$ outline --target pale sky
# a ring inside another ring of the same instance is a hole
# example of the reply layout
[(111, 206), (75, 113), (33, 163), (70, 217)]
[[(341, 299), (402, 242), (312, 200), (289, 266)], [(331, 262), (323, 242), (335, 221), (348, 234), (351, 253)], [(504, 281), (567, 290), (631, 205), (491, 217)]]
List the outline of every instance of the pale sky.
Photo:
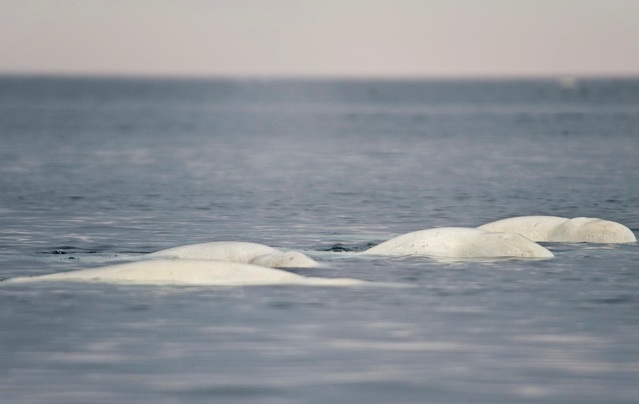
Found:
[(574, 75), (579, 76), (610, 75), (639, 76), (639, 0), (0, 0), (0, 73), (57, 74), (256, 76), (339, 76), (358, 77), (525, 76)]

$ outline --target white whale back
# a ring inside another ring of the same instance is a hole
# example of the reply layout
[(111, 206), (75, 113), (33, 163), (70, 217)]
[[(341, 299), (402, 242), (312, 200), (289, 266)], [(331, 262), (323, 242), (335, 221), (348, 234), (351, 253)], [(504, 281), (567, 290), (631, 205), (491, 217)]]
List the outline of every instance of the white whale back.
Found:
[(7, 283), (19, 283), (49, 281), (67, 281), (151, 285), (191, 285), (214, 286), (238, 286), (283, 285), (336, 286), (352, 286), (368, 284), (367, 282), (355, 279), (345, 278), (325, 278), (307, 277), (277, 269), (255, 265), (225, 261), (181, 259), (158, 259), (156, 260), (140, 261), (82, 270), (30, 277), (11, 278), (3, 281)]
[(602, 219), (581, 217), (571, 219), (553, 216), (522, 216), (504, 219), (482, 225), (478, 229), (497, 232), (508, 232), (520, 234), (534, 241), (543, 242), (561, 242), (578, 243), (582, 242), (599, 243), (623, 243), (636, 242), (636, 237), (630, 229), (619, 223)]
[(250, 264), (259, 265), (272, 268), (309, 268), (318, 266), (319, 264), (314, 260), (302, 253), (294, 251), (289, 251), (285, 252), (280, 252), (272, 254), (266, 254), (258, 256), (251, 260)]
[(509, 257), (532, 258), (548, 258), (554, 256), (549, 250), (530, 240), (517, 234), (507, 233), (494, 233), (472, 228), (446, 227), (418, 231), (398, 236), (364, 251), (365, 254), (400, 256), (407, 255), (420, 255), (451, 258), (505, 258)]
[(148, 257), (155, 258), (205, 259), (227, 261), (241, 263), (249, 263), (274, 268), (281, 268), (294, 267), (303, 268), (314, 267), (319, 264), (309, 257), (301, 253), (292, 251), (284, 252), (266, 245), (248, 242), (238, 242), (225, 241), (221, 242), (212, 242), (186, 245), (163, 250), (149, 254)]

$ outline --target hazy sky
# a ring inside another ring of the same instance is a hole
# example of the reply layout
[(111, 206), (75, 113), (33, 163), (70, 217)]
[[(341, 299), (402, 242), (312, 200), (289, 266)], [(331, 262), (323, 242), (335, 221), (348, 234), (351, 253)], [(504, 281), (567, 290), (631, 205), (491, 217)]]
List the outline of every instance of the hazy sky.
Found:
[(639, 75), (639, 0), (173, 0), (0, 0), (0, 73), (44, 73), (278, 76), (428, 76)]

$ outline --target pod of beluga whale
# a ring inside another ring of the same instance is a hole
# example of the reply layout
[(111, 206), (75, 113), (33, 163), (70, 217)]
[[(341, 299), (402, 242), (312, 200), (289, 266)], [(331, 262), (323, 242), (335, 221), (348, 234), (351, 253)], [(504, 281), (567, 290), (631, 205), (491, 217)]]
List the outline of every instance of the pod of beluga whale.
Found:
[[(289, 284), (315, 286), (353, 286), (370, 284), (370, 282), (348, 278), (323, 278), (298, 275), (278, 268), (312, 268), (320, 265), (317, 261), (299, 251), (284, 251), (258, 243), (226, 241), (194, 244), (176, 247), (145, 255), (140, 261), (38, 276), (10, 278), (3, 282), (18, 283), (41, 281), (65, 281), (165, 285), (245, 286)], [(591, 243), (636, 243), (636, 237), (630, 229), (620, 223), (594, 218), (567, 218), (551, 216), (519, 216), (500, 220), (482, 225), (477, 228), (455, 227), (446, 227), (421, 230), (400, 235), (354, 255), (389, 256), (422, 256), (434, 258), (467, 260), (493, 258), (498, 259), (546, 259), (554, 257), (553, 253), (538, 242)]]

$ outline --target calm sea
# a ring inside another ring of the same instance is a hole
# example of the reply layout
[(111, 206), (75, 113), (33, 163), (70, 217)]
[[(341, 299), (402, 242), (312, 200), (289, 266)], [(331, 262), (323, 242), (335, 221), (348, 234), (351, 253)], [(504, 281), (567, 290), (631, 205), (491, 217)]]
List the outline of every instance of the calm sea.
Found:
[(0, 286), (0, 402), (13, 403), (525, 403), (636, 403), (639, 399), (639, 245), (548, 244), (557, 257), (550, 260), (441, 263), (425, 257), (359, 259), (340, 252), (361, 250), (401, 233), (441, 226), (475, 226), (506, 217), (524, 215), (592, 216), (622, 222), (639, 235), (639, 79), (602, 79), (563, 83), (552, 80), (416, 81), (294, 80), (191, 80), (1, 77), (0, 82), (0, 278), (44, 274), (110, 264), (164, 248), (205, 241), (248, 241), (304, 251), (324, 264), (323, 268), (294, 272), (411, 284), (412, 288), (239, 287), (233, 288), (155, 287), (51, 283)]

